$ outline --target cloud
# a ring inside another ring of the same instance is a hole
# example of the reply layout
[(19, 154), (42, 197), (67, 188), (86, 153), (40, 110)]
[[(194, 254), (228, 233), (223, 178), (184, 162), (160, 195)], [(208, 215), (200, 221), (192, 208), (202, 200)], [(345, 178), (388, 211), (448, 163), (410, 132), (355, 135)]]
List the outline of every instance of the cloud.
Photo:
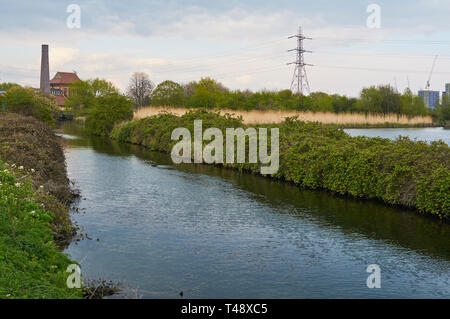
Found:
[(236, 77), (235, 79), (238, 83), (246, 85), (251, 83), (252, 81), (253, 83), (253, 77), (250, 75), (244, 74), (244, 75)]
[(74, 59), (79, 55), (80, 51), (79, 49), (75, 48), (68, 48), (54, 47), (49, 49), (49, 55), (51, 56), (50, 65), (51, 68), (56, 68), (60, 67), (64, 65), (73, 63)]
[[(345, 69), (325, 69), (324, 65), (390, 68), (415, 69), (421, 64), (428, 68), (428, 60), (388, 60), (364, 55), (378, 50), (392, 52), (401, 55), (410, 55), (420, 50), (429, 54), (449, 55), (448, 46), (437, 47), (417, 45), (411, 41), (422, 36), (427, 39), (440, 34), (445, 37), (448, 25), (449, 1), (401, 1), (393, 3), (380, 0), (382, 8), (382, 29), (370, 29), (366, 27), (366, 5), (356, 1), (348, 1), (339, 5), (320, 0), (314, 2), (281, 0), (276, 3), (263, 0), (234, 1), (147, 1), (139, 0), (132, 5), (118, 1), (80, 0), (82, 25), (81, 29), (67, 29), (66, 24), (66, 3), (47, 0), (24, 5), (19, 1), (7, 0), (6, 10), (0, 11), (0, 37), (2, 41), (0, 64), (10, 66), (1, 68), (0, 75), (3, 79), (12, 74), (11, 80), (38, 83), (38, 71), (40, 63), (40, 45), (47, 42), (50, 46), (50, 64), (52, 72), (77, 70), (82, 78), (102, 77), (110, 80), (124, 89), (132, 72), (140, 71), (148, 73), (155, 82), (171, 79), (180, 82), (197, 80), (202, 76), (213, 76), (230, 87), (239, 89), (289, 88), (293, 69), (284, 65), (296, 58), (286, 50), (295, 47), (295, 39), (288, 40), (287, 36), (294, 34), (300, 24), (313, 40), (305, 42), (306, 48), (314, 52), (306, 55), (307, 62), (318, 65), (308, 69), (312, 89), (357, 95), (362, 85), (392, 81), (395, 74)], [(397, 38), (405, 38), (411, 42), (394, 43)], [(351, 57), (351, 53), (363, 55)], [(431, 49), (438, 52), (428, 53)]]

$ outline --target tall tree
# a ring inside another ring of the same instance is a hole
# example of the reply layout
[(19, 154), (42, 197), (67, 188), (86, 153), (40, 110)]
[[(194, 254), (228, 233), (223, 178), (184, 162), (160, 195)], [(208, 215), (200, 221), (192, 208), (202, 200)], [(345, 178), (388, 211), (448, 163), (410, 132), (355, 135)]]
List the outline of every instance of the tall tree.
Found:
[(134, 102), (136, 108), (142, 107), (149, 104), (150, 102), (152, 92), (155, 87), (154, 83), (150, 80), (148, 74), (141, 72), (137, 72), (132, 75), (130, 82), (128, 87), (127, 92)]
[(106, 80), (96, 78), (94, 79), (90, 79), (86, 81), (82, 81), (80, 80), (75, 82), (70, 85), (70, 94), (68, 99), (65, 105), (79, 116), (86, 115), (89, 111), (91, 109), (96, 106), (96, 98), (113, 95), (119, 93), (118, 89), (110, 82)]
[(152, 99), (151, 104), (155, 106), (184, 106), (185, 99), (184, 95), (184, 91), (183, 87), (179, 84), (175, 82), (167, 80), (159, 84), (153, 92), (152, 95)]

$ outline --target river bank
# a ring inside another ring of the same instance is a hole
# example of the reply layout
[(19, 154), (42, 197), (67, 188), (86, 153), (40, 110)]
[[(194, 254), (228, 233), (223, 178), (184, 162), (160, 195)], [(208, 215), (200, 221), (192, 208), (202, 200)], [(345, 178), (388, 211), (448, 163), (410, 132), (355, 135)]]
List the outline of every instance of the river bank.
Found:
[(65, 164), (65, 158), (59, 139), (48, 126), (37, 120), (16, 114), (0, 114), (0, 234), (2, 238), (0, 246), (0, 298), (81, 298), (83, 294), (81, 289), (68, 289), (66, 282), (68, 274), (66, 270), (69, 265), (76, 263), (61, 251), (60, 247), (68, 244), (75, 231), (70, 219), (69, 208), (75, 195), (70, 186)]
[[(425, 143), (412, 141), (405, 137), (395, 141), (379, 138), (351, 137), (341, 130), (316, 123), (306, 123), (289, 119), (277, 126), (280, 130), (280, 170), (270, 177), (290, 182), (302, 187), (327, 190), (337, 194), (363, 199), (377, 199), (389, 205), (408, 207), (422, 213), (449, 220), (450, 215), (450, 147), (442, 142)], [(243, 120), (204, 111), (196, 111), (179, 116), (172, 114), (162, 114), (116, 126), (111, 133), (111, 138), (121, 141), (145, 146), (151, 150), (169, 153), (176, 142), (170, 139), (173, 129), (180, 127), (188, 128), (192, 134), (194, 120), (203, 120), (203, 128), (214, 127), (224, 130), (230, 127), (245, 127)], [(224, 166), (259, 174), (261, 164), (224, 164)]]

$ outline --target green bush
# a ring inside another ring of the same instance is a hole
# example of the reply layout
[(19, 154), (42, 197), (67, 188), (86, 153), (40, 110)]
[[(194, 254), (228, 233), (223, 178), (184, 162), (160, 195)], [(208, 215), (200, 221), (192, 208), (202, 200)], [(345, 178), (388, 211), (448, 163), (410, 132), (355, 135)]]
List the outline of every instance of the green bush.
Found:
[[(56, 216), (52, 213), (43, 209), (36, 200), (40, 195), (33, 190), (32, 185), (27, 175), (33, 172), (24, 172), (22, 167), (15, 168), (0, 161), (0, 298), (82, 298), (82, 289), (68, 289), (66, 283), (68, 273), (66, 273), (67, 266), (74, 263), (64, 254), (57, 249), (50, 226)], [(14, 171), (19, 170), (22, 174), (17, 177)]]
[[(301, 186), (313, 189), (325, 189), (339, 194), (364, 199), (378, 199), (388, 204), (408, 207), (450, 220), (450, 147), (443, 142), (434, 142), (430, 144), (412, 141), (407, 138), (400, 138), (394, 141), (381, 138), (351, 137), (342, 130), (317, 123), (305, 123), (289, 117), (284, 123), (265, 127), (278, 127), (280, 131), (280, 167), (278, 172), (272, 177), (292, 182)], [(229, 127), (244, 127), (242, 120), (203, 111), (191, 111), (180, 117), (167, 113), (115, 126), (110, 136), (119, 141), (143, 145), (153, 150), (169, 153), (176, 142), (171, 140), (171, 132), (178, 127), (188, 128), (192, 135), (194, 119), (203, 120), (203, 128), (216, 127), (223, 131)], [(225, 164), (228, 166), (259, 174), (260, 164)]]
[(103, 97), (119, 94), (118, 90), (112, 83), (102, 79), (97, 78), (84, 81), (78, 80), (70, 85), (70, 94), (66, 102), (66, 107), (68, 108), (78, 116), (84, 116), (88, 114), (97, 104), (98, 98)]
[(36, 118), (45, 123), (52, 126), (54, 125), (59, 115), (59, 110), (58, 106), (53, 98), (31, 88), (25, 88), (18, 86), (14, 86), (5, 92), (6, 111), (16, 113)]
[(88, 113), (86, 120), (86, 130), (93, 135), (108, 136), (115, 124), (132, 119), (133, 117), (133, 103), (126, 97), (117, 93), (116, 93), (96, 98), (95, 105)]

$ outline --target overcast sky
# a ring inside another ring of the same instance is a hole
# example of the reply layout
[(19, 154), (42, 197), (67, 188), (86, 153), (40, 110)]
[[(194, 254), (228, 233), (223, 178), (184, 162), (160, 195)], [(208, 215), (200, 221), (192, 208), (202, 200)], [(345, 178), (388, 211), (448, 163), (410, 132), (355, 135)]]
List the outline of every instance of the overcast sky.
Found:
[[(431, 82), (431, 88), (442, 91), (445, 83), (450, 81), (450, 0), (344, 1), (304, 0), (192, 1), (159, 0), (135, 1), (111, 0), (61, 1), (42, 0), (36, 1), (0, 0), (0, 82), (8, 81), (39, 87), (40, 45), (45, 43), (50, 45), (50, 65), (51, 77), (57, 71), (76, 71), (82, 79), (97, 77), (108, 79), (124, 90), (132, 73), (138, 71), (146, 72), (156, 84), (167, 79), (183, 83), (209, 76), (219, 80), (232, 89), (284, 89), (290, 87), (294, 67), (285, 64), (295, 60), (295, 54), (286, 50), (296, 47), (295, 39), (286, 39), (297, 32), (299, 25), (312, 40), (305, 41), (305, 48), (314, 51), (305, 55), (306, 62), (315, 65), (307, 68), (311, 90), (357, 96), (362, 87), (378, 84), (396, 84), (401, 92), (409, 85), (414, 92), (425, 86), (435, 54), (439, 55)], [(67, 28), (67, 6), (77, 3), (81, 9), (81, 28)], [(369, 15), (366, 8), (373, 2), (381, 7), (381, 28), (369, 28), (366, 22)]]

